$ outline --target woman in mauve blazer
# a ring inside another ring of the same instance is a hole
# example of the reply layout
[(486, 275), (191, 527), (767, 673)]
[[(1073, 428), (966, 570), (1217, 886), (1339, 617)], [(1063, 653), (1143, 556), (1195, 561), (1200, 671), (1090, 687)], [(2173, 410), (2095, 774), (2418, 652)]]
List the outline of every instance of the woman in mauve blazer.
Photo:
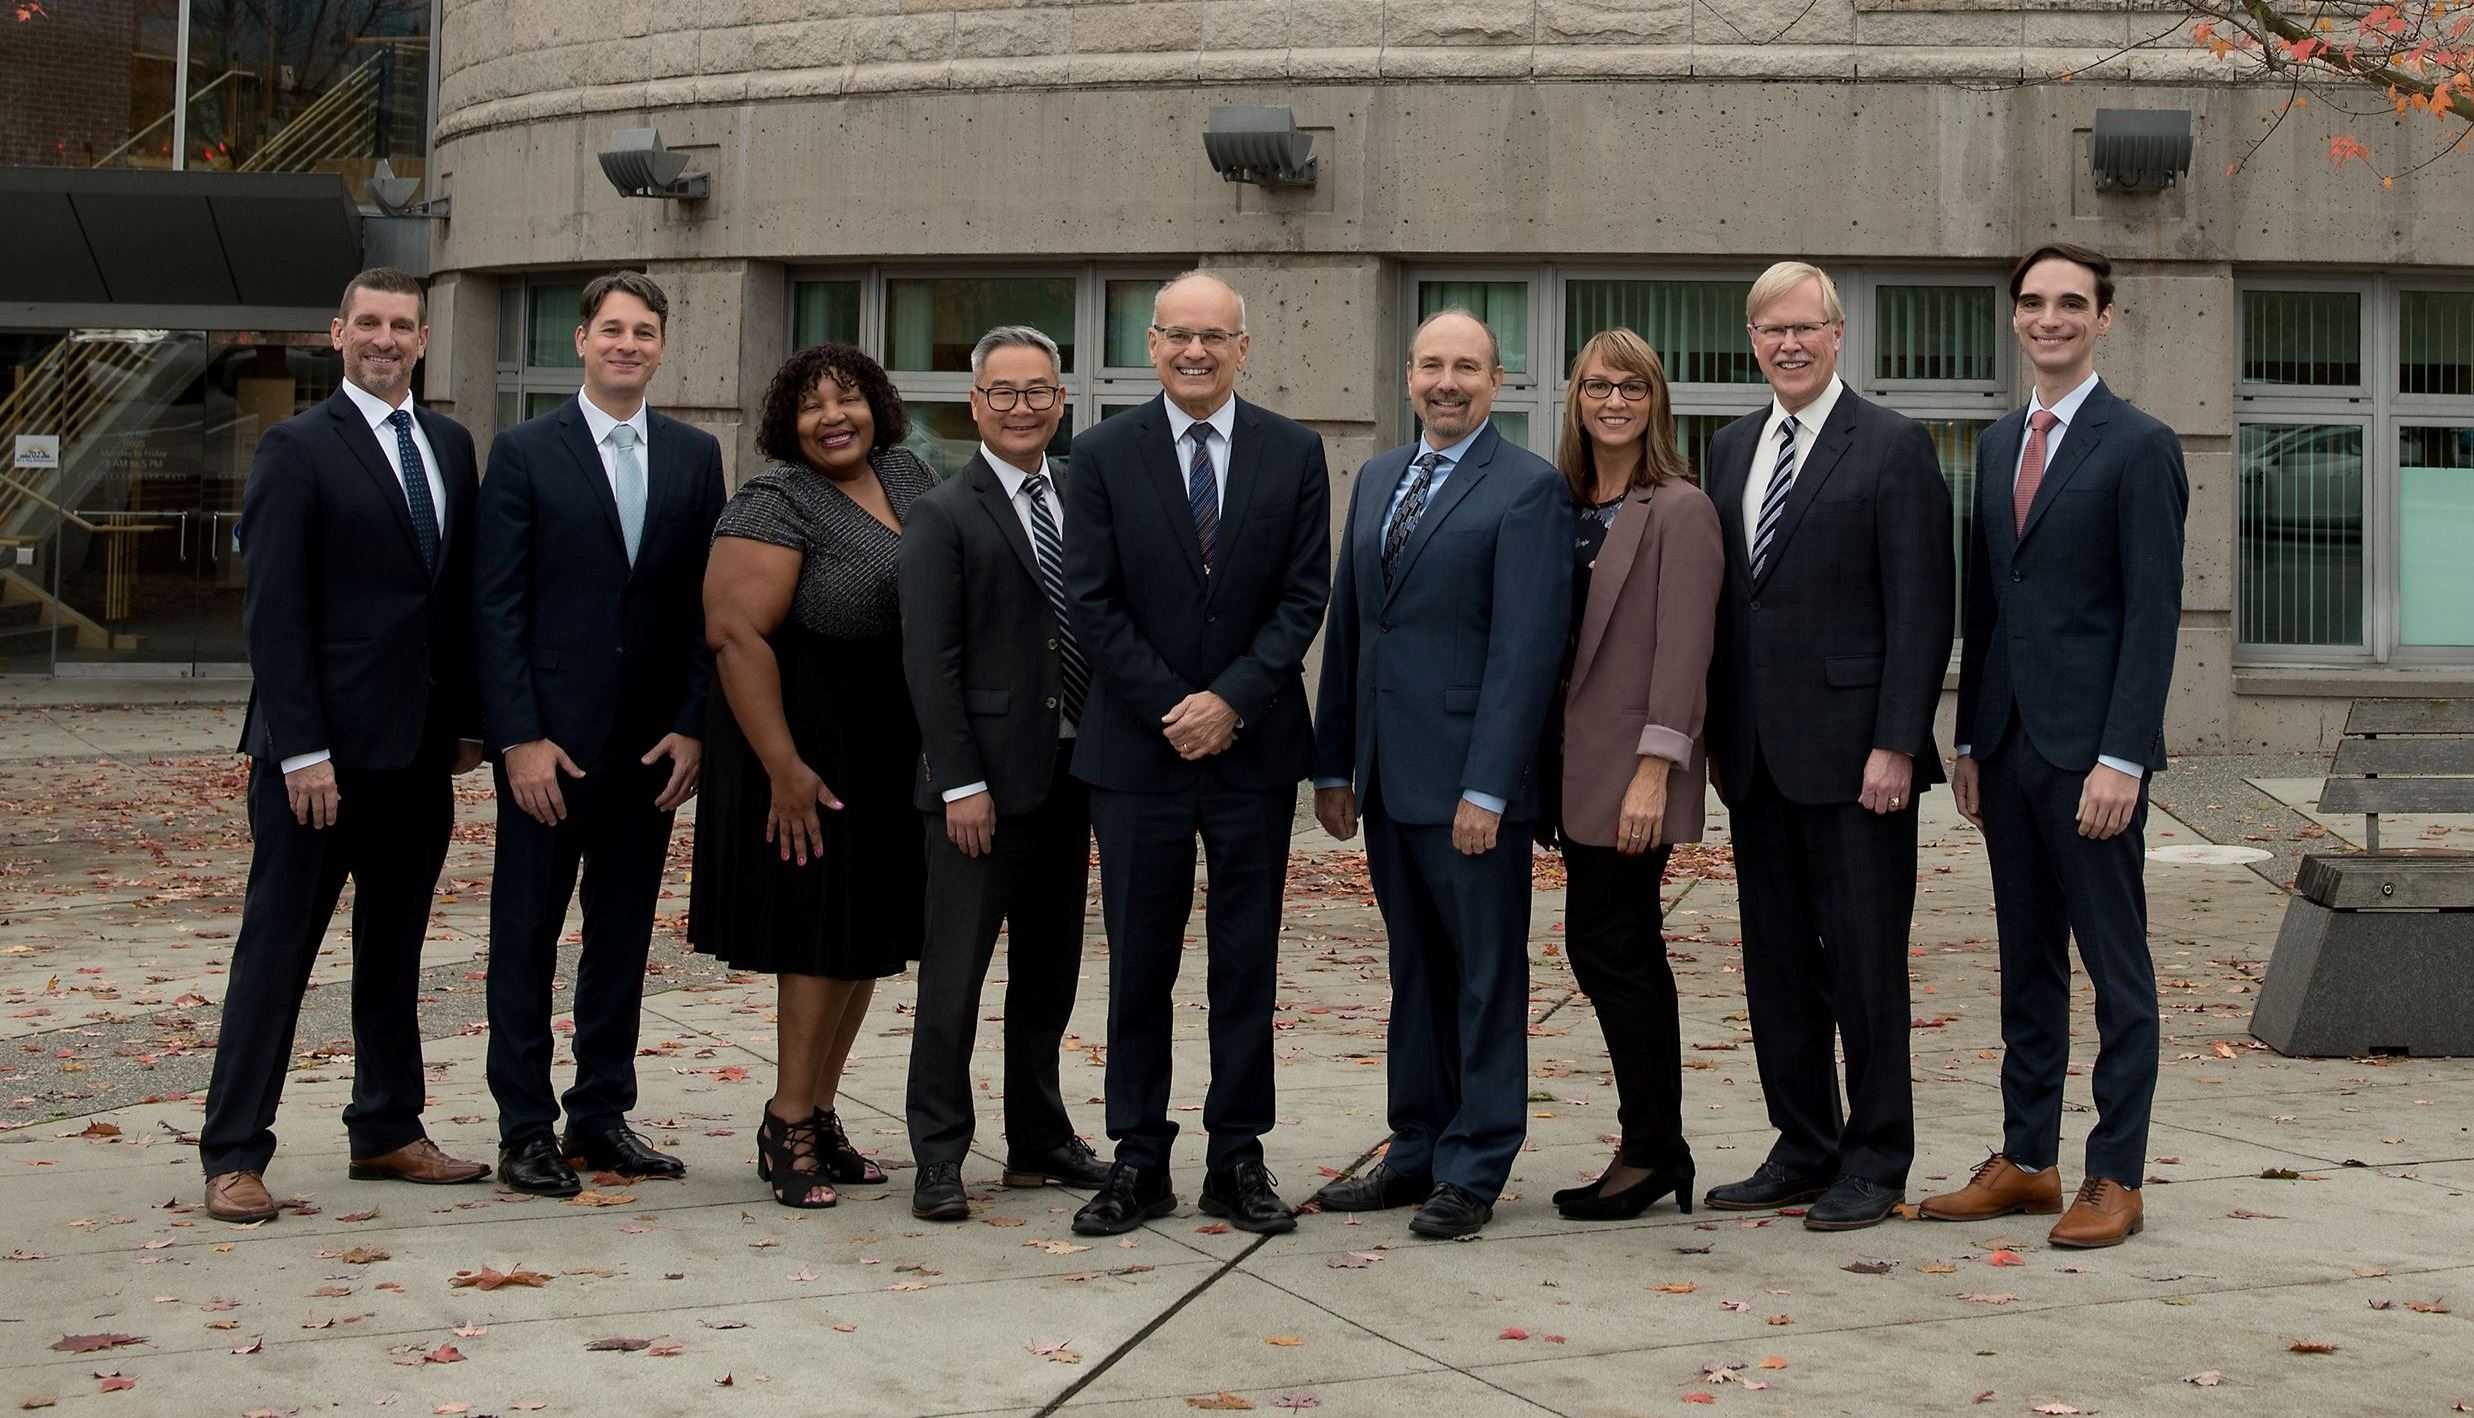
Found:
[(1705, 686), (1724, 562), (1717, 512), (1691, 478), (1676, 444), (1668, 384), (1658, 354), (1633, 330), (1618, 328), (1593, 336), (1574, 360), (1558, 461), (1580, 512), (1573, 567), (1575, 603), (1562, 700), (1559, 833), (1568, 872), (1566, 940), (1576, 979), (1597, 1010), (1618, 1088), (1621, 1147), (1598, 1180), (1555, 1193), (1556, 1207), (1570, 1220), (1628, 1219), (1671, 1192), (1689, 1213), (1695, 1173), (1681, 1125), (1681, 1068), (1677, 995), (1663, 939), (1660, 884), (1672, 845), (1703, 835)]

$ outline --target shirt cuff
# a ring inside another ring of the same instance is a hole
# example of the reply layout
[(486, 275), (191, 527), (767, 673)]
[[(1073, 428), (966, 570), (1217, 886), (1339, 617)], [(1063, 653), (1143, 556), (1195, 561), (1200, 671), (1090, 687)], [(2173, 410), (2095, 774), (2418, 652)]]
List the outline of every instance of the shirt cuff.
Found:
[(1967, 744), (1959, 744), (1954, 747), (1954, 758), (1963, 758), (1972, 757), (1972, 746)]
[(310, 766), (331, 761), (331, 751), (322, 750), (316, 752), (286, 757), (280, 760), (280, 768), (283, 773), (288, 774)]
[(942, 800), (949, 805), (966, 798), (987, 792), (989, 786), (984, 780), (946, 790), (942, 794)]
[(1508, 799), (1474, 790), (1464, 790), (1461, 796), (1462, 800), (1499, 816), (1505, 811)]
[(1344, 789), (1352, 787), (1351, 779), (1343, 777), (1319, 777), (1313, 780), (1313, 787), (1318, 791), (1333, 789)]
[(2146, 773), (2144, 766), (2111, 756), (2099, 755), (2097, 760), (2099, 764), (2131, 777), (2135, 780), (2143, 780)]

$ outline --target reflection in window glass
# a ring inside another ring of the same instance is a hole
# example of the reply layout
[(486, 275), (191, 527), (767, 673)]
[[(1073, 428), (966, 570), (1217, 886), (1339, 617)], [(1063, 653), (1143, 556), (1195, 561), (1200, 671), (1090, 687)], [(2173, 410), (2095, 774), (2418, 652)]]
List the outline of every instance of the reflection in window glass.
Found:
[(1566, 364), (1595, 333), (1622, 325), (1636, 331), (1657, 351), (1672, 383), (1759, 383), (1761, 379), (1743, 320), (1749, 281), (1574, 280), (1566, 283)]
[(1975, 508), (1977, 451), (1979, 440), (1990, 421), (1953, 418), (1927, 418), (1918, 421), (1933, 439), (1937, 462), (1951, 492), (1958, 599), (1954, 604), (1964, 606), (1966, 551)]
[(2245, 644), (2358, 646), (2363, 643), (2364, 558), (2363, 535), (2364, 431), (2359, 425), (2254, 424), (2239, 426), (2237, 446), (2237, 639)]
[(264, 0), (190, 0), (188, 159), (190, 168), (270, 172), (336, 172), (356, 191), (381, 158), (401, 177), (422, 177), (427, 154), (431, 0), (357, 0), (350, 4), (271, 4)]
[(536, 284), (528, 289), (526, 365), (553, 368), (581, 368), (581, 359), (574, 347), (574, 332), (581, 323), (580, 310), (583, 284)]
[(2405, 291), (2399, 294), (2400, 369), (2398, 390), (2403, 394), (2474, 395), (2474, 292)]
[[(979, 447), (980, 437), (966, 400), (904, 399), (909, 418), (909, 432), (904, 445), (923, 459), (941, 478), (950, 477), (969, 463)], [(1070, 451), (1072, 415), (1070, 409), (1047, 449), (1050, 458), (1065, 461)]]
[(519, 282), (500, 286), (497, 321), (496, 363), (511, 367), (522, 363), (524, 352), (525, 315), (524, 310), (524, 288)]
[(1675, 420), (1678, 447), (1693, 472), (1694, 481), (1706, 489), (1711, 480), (1704, 465), (1708, 444), (1715, 434), (1738, 415), (1733, 414), (1677, 413)]
[(941, 277), (886, 280), (885, 367), (894, 371), (968, 372), (970, 350), (987, 330), (999, 324), (1026, 324), (1042, 330), (1058, 342), (1066, 373), (1075, 370), (1075, 276), (994, 278)]
[(494, 404), (495, 431), (505, 431), (523, 421), (522, 402), (518, 393), (509, 389), (501, 389), (496, 392)]
[(2245, 290), (2242, 294), (2241, 381), (2249, 383), (2295, 386), (2359, 386), (2362, 382), (2361, 294), (2351, 291)]
[(1993, 287), (1969, 286), (1882, 286), (1876, 290), (1875, 311), (1876, 375), (1886, 380), (1992, 381), (1995, 377), (1998, 330)]
[(1164, 282), (1157, 280), (1111, 280), (1105, 283), (1104, 346), (1103, 365), (1118, 368), (1149, 368), (1151, 364), (1146, 336), (1151, 319), (1153, 300)]
[(1423, 281), (1418, 288), (1418, 317), (1420, 322), (1441, 311), (1457, 307), (1474, 313), (1493, 331), (1500, 347), (1503, 366), (1509, 376), (1529, 373), (1527, 283), (1515, 281)]
[(575, 392), (555, 392), (534, 390), (524, 394), (524, 416), (528, 419), (551, 411), (577, 397)]
[(792, 347), (804, 348), (829, 342), (857, 344), (860, 337), (861, 282), (853, 280), (798, 281), (793, 288)]
[(2399, 511), (2400, 545), (2400, 642), (2412, 645), (2474, 646), (2474, 558), (2467, 553), (2474, 544), (2474, 427), (2408, 427), (2400, 430)]

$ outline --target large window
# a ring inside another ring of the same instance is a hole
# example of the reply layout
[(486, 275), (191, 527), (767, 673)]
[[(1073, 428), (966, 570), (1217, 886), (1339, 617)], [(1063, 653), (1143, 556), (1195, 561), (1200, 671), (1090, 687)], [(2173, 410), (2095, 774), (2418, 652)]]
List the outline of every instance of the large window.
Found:
[(815, 273), (793, 281), (790, 337), (793, 348), (829, 341), (855, 343), (883, 362), (903, 396), (911, 421), (909, 445), (943, 475), (966, 465), (979, 441), (969, 414), (969, 352), (981, 334), (997, 324), (1029, 324), (1059, 344), (1069, 396), (1051, 456), (1068, 457), (1073, 431), (1155, 395), (1159, 386), (1145, 344), (1152, 299), (1167, 274), (1079, 266), (949, 272), (876, 268)]
[(552, 276), (521, 281), (511, 280), (501, 286), (497, 335), (495, 427), (502, 431), (574, 397), (582, 385), (582, 362), (575, 349), (574, 332), (581, 323), (580, 304), (585, 280), (581, 277)]
[[(1412, 270), (1405, 307), (1421, 319), (1441, 309), (1459, 306), (1485, 317), (1503, 342), (1506, 373), (1494, 420), (1505, 435), (1550, 459), (1555, 456), (1571, 361), (1592, 335), (1615, 326), (1630, 326), (1656, 349), (1671, 381), (1680, 449), (1698, 474), (1711, 436), (1733, 419), (1766, 403), (1769, 396), (1747, 335), (1744, 304), (1757, 269), (1637, 272), (1550, 267), (1500, 270)], [(1849, 320), (1838, 371), (1850, 386), (1921, 421), (1931, 433), (1953, 493), (1956, 537), (1962, 549), (1971, 515), (1976, 438), (2012, 403), (2008, 382), (2011, 359), (2000, 277), (1996, 274), (1833, 270)], [(1527, 358), (1531, 349), (1555, 352), (1547, 361)], [(1405, 353), (1413, 319), (1401, 335)]]
[(2246, 663), (2402, 663), (2464, 661), (2474, 644), (2474, 433), (2474, 292), (2381, 282), (2290, 282), (2261, 279), (2239, 292), (2236, 457), (2236, 629)]

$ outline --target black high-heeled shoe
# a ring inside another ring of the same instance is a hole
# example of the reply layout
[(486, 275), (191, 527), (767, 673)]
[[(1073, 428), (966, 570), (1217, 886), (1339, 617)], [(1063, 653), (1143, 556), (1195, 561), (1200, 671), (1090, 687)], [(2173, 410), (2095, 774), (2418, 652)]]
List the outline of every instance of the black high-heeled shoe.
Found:
[(873, 1185), (885, 1183), (888, 1177), (877, 1164), (861, 1155), (851, 1143), (836, 1112), (819, 1109), (812, 1115), (811, 1124), (818, 1134), (823, 1170), (835, 1183)]
[[(834, 1206), (838, 1200), (821, 1159), (820, 1140), (814, 1118), (796, 1122), (781, 1119), (768, 1110), (764, 1113), (757, 1137), (758, 1154), (756, 1168), (760, 1179), (768, 1183), (777, 1204), (796, 1209), (821, 1209)], [(816, 1164), (803, 1168), (799, 1164), (803, 1160)], [(820, 1191), (824, 1200), (809, 1199)]]
[(1680, 1213), (1688, 1216), (1693, 1211), (1695, 1171), (1689, 1160), (1671, 1162), (1652, 1167), (1642, 1179), (1613, 1194), (1593, 1187), (1567, 1201), (1563, 1192), (1556, 1195), (1557, 1210), (1565, 1219), (1586, 1221), (1634, 1219), (1656, 1202), (1671, 1193), (1676, 1196)]

